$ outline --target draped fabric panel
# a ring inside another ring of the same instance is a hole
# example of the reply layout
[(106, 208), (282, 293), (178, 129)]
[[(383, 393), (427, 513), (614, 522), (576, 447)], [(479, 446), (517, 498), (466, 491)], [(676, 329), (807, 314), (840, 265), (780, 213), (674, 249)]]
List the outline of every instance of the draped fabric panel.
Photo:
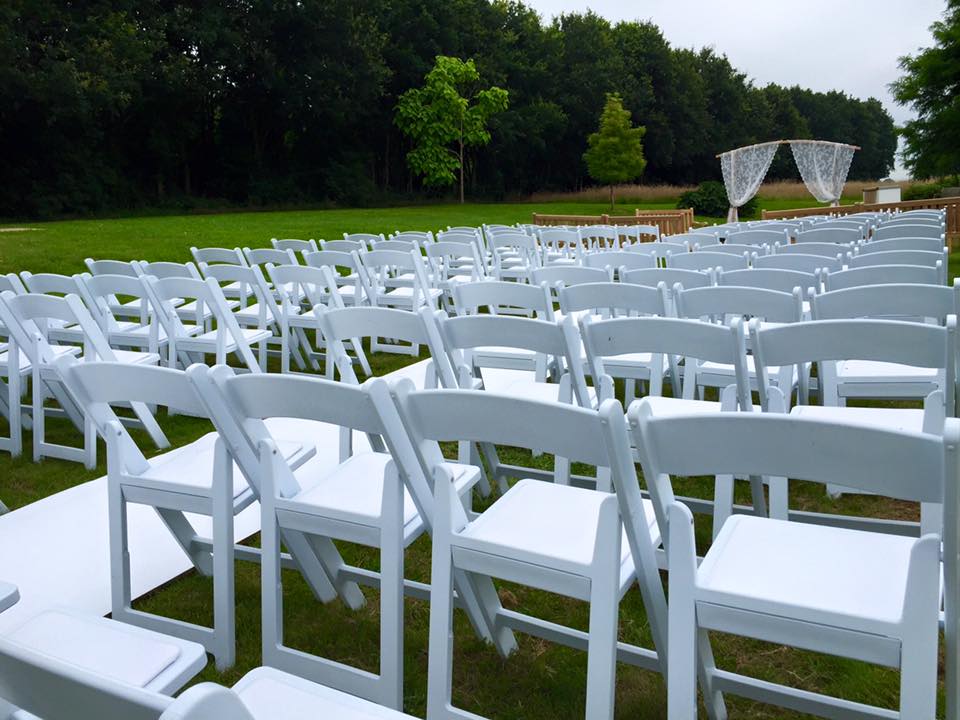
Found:
[(735, 222), (738, 218), (738, 208), (751, 199), (758, 192), (780, 143), (771, 142), (741, 148), (725, 153), (720, 156), (723, 179), (730, 205), (727, 222)]
[(833, 206), (838, 205), (851, 163), (855, 148), (850, 145), (820, 141), (790, 141), (791, 149), (804, 184), (814, 197), (821, 202), (829, 202)]

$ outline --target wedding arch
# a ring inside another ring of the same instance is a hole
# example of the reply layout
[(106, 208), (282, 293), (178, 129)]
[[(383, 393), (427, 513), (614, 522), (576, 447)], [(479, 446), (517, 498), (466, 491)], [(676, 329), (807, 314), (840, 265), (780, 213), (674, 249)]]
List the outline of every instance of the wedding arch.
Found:
[(819, 202), (828, 202), (833, 206), (838, 205), (854, 153), (859, 147), (853, 145), (826, 141), (794, 139), (790, 140), (778, 140), (741, 147), (718, 155), (729, 203), (728, 222), (735, 222), (738, 218), (738, 209), (756, 194), (766, 175), (780, 145), (789, 144), (794, 158), (805, 186)]

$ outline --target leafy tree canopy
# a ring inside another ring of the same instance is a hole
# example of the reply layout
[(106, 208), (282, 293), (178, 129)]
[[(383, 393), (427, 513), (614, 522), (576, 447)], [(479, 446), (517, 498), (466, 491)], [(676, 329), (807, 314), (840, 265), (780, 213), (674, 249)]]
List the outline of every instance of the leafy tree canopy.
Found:
[(634, 180), (642, 174), (646, 165), (643, 153), (642, 139), (645, 132), (645, 127), (632, 127), (630, 112), (624, 108), (619, 94), (611, 93), (607, 97), (601, 117), (599, 130), (588, 137), (589, 147), (584, 156), (590, 176), (596, 181), (610, 186), (611, 206), (613, 205), (613, 185)]
[(473, 90), (481, 78), (472, 59), (467, 61), (441, 55), (437, 57), (435, 65), (426, 76), (423, 87), (410, 89), (401, 96), (396, 111), (395, 124), (414, 142), (414, 147), (407, 155), (408, 164), (429, 185), (450, 186), (460, 177), (460, 202), (464, 200), (463, 177), (466, 148), (483, 146), (490, 142), (491, 136), (487, 126), (491, 116), (508, 108), (508, 91), (495, 86), (480, 90)]
[(918, 177), (939, 177), (960, 173), (960, 76), (960, 0), (948, 0), (947, 9), (942, 20), (935, 22), (931, 29), (936, 44), (914, 55), (901, 58), (900, 65), (905, 74), (891, 86), (897, 103), (910, 106), (917, 112), (917, 119), (907, 122), (901, 131), (906, 141), (904, 156), (907, 167)]

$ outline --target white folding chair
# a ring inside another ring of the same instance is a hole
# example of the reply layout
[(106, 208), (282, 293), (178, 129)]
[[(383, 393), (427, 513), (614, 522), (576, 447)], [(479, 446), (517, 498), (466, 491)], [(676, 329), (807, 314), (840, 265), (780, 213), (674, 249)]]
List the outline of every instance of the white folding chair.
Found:
[(329, 267), (338, 286), (339, 294), (345, 304), (350, 305), (368, 304), (370, 300), (365, 296), (362, 278), (362, 269), (359, 255), (356, 251), (348, 252), (328, 250), (303, 254), (304, 263), (308, 266), (316, 268)]
[[(630, 422), (656, 507), (670, 519), (664, 528), (670, 572), (668, 705), (672, 717), (696, 718), (697, 674), (711, 717), (726, 717), (723, 693), (728, 692), (803, 712), (829, 717), (934, 718), (936, 708), (941, 552), (941, 539), (935, 533), (918, 538), (741, 515), (730, 517), (698, 567), (691, 511), (673, 498), (672, 477), (724, 473), (783, 476), (824, 483), (841, 483), (914, 502), (958, 502), (960, 425), (948, 420), (945, 437), (860, 427), (773, 414), (741, 413), (726, 416), (654, 417), (644, 400), (630, 408)], [(713, 630), (899, 668), (901, 675), (899, 713), (753, 678), (714, 666), (709, 638)], [(957, 583), (957, 513), (952, 510), (943, 535), (944, 580), (949, 589), (947, 624), (956, 623)], [(947, 631), (948, 714), (957, 712), (956, 626)], [(699, 439), (693, 449), (688, 438)]]
[[(746, 287), (718, 286), (686, 290), (678, 286), (674, 289), (677, 317), (724, 324), (728, 323), (731, 317), (753, 318), (764, 324), (782, 324), (800, 322), (803, 318), (802, 293), (798, 287), (789, 292)], [(735, 380), (737, 369), (735, 365), (701, 360), (695, 367), (697, 396), (702, 398), (705, 388), (712, 387), (722, 390)], [(788, 408), (794, 387), (798, 387), (803, 395), (807, 384), (806, 376), (792, 364), (780, 367), (768, 366), (769, 382), (780, 388)], [(747, 371), (752, 388), (756, 389), (757, 377), (753, 356), (749, 354), (745, 357)], [(692, 369), (689, 360), (684, 367), (687, 372)]]
[(620, 282), (642, 285), (649, 287), (659, 287), (661, 283), (665, 286), (666, 298), (665, 312), (669, 315), (675, 315), (673, 289), (678, 283), (688, 289), (715, 285), (715, 274), (712, 270), (703, 272), (695, 270), (688, 270), (676, 268), (653, 268), (655, 269), (621, 270), (619, 274)]
[[(288, 375), (235, 376), (216, 368), (207, 375), (221, 377), (199, 387), (219, 393), (227, 411), (211, 414), (222, 437), (238, 456), (254, 450), (259, 461), (257, 480), (260, 486), (262, 547), (263, 660), (268, 665), (319, 681), (396, 709), (402, 707), (403, 641), (404, 549), (432, 526), (432, 479), (428, 480), (398, 416), (386, 381), (372, 378), (362, 386)], [(380, 673), (374, 674), (291, 648), (284, 644), (280, 542), (282, 537), (296, 560), (301, 548), (286, 541), (288, 537), (303, 537), (312, 545), (322, 541), (337, 558), (335, 582), (341, 582), (350, 569), (344, 566), (331, 539), (380, 549), (380, 571), (367, 576), (378, 581), (381, 596)], [(287, 418), (316, 423), (327, 423), (367, 434), (372, 448), (336, 458), (318, 456), (292, 471), (262, 420), (268, 418)], [(446, 464), (455, 475), (459, 496), (468, 497), (480, 474), (476, 468)], [(469, 610), (479, 603), (472, 585), (460, 585)], [(487, 640), (493, 636), (482, 615), (473, 615)]]
[(425, 250), (433, 285), (442, 291), (441, 299), (444, 307), (451, 314), (455, 312), (453, 305), (453, 288), (456, 284), (464, 282), (478, 282), (486, 279), (486, 269), (476, 242), (450, 242), (444, 235), (441, 240), (427, 245)]
[[(491, 576), (590, 602), (589, 630), (585, 633), (503, 608), (494, 593), (484, 608), (508, 651), (515, 646), (511, 628), (587, 650), (586, 717), (612, 718), (617, 657), (647, 669), (660, 669), (667, 651), (663, 639), (664, 600), (655, 555), (660, 537), (648, 503), (641, 501), (620, 404), (610, 400), (597, 411), (466, 390), (405, 391), (398, 389), (398, 406), (416, 447), (430, 451), (426, 464), (436, 495), (431, 596), (428, 715), (437, 719), (478, 717), (454, 707), (451, 692), (454, 579), (464, 575), (486, 584)], [(436, 444), (439, 440), (520, 447), (565, 455), (597, 467), (598, 477), (612, 478), (600, 492), (573, 486), (565, 468), (547, 483), (525, 475), (477, 518), (471, 518), (457, 499), (455, 481)], [(617, 642), (619, 601), (636, 581), (641, 591), (658, 653)]]
[(579, 232), (575, 230), (556, 228), (544, 228), (539, 235), (539, 239), (542, 250), (542, 265), (577, 265), (584, 257), (584, 251)]
[(545, 285), (553, 298), (562, 287), (588, 283), (596, 283), (611, 282), (613, 278), (612, 269), (603, 268), (559, 265), (557, 266), (537, 268), (531, 272), (530, 283), (534, 285)]
[(619, 246), (619, 235), (614, 227), (609, 225), (590, 225), (579, 227), (578, 231), (581, 242), (585, 247), (593, 251), (617, 249)]
[[(656, 414), (667, 416), (682, 414), (716, 414), (722, 411), (753, 410), (745, 361), (745, 340), (743, 327), (739, 318), (733, 318), (730, 328), (692, 320), (654, 317), (626, 317), (601, 320), (583, 317), (580, 324), (594, 386), (599, 388), (601, 401), (611, 398), (613, 386), (611, 372), (617, 372), (618, 360), (633, 353), (651, 353), (655, 367), (659, 358), (685, 358), (689, 368), (684, 372), (682, 390), (674, 370), (673, 397), (661, 396), (663, 370), (651, 374), (650, 392), (645, 400)], [(693, 399), (698, 376), (694, 369), (703, 361), (735, 366), (737, 370), (732, 383), (722, 390), (718, 402)], [(712, 513), (715, 536), (733, 511), (734, 477), (719, 474), (715, 480), (714, 501), (684, 498), (699, 512)], [(768, 479), (770, 486), (770, 512), (775, 515), (787, 512), (786, 479)], [(765, 515), (768, 511), (761, 478), (750, 477), (754, 512)]]
[(537, 239), (515, 231), (508, 233), (500, 233), (488, 236), (489, 240), (488, 246), (492, 256), (492, 274), (496, 279), (501, 281), (528, 282), (530, 271), (540, 266), (540, 258), (537, 247)]
[[(751, 325), (761, 404), (766, 409), (769, 390), (766, 367), (782, 363), (817, 363), (822, 399), (820, 406), (810, 406), (801, 393), (800, 403), (790, 412), (806, 417), (913, 432), (939, 432), (943, 417), (955, 416), (956, 366), (956, 317), (950, 314), (944, 326), (875, 319), (836, 319), (801, 323), (791, 326), (762, 328)], [(905, 408), (847, 407), (847, 398), (874, 398), (917, 399), (924, 402), (925, 410)], [(843, 487), (828, 485), (827, 491), (835, 498), (844, 493)]]
[[(330, 267), (315, 267), (296, 265), (274, 266), (268, 263), (267, 270), (280, 295), (281, 373), (290, 372), (290, 356), (295, 347), (299, 348), (313, 369), (319, 369), (318, 360), (327, 356), (325, 348), (310, 310), (317, 305), (328, 304), (334, 307), (345, 307)], [(356, 340), (351, 342), (355, 360), (360, 363), (365, 372), (369, 374), (369, 365), (360, 343)], [(316, 341), (311, 345), (307, 335), (307, 330), (314, 330)]]
[(790, 244), (791, 233), (785, 229), (770, 229), (765, 226), (759, 226), (734, 232), (726, 235), (726, 243), (747, 245), (754, 246), (764, 246), (773, 247), (776, 243), (785, 244)]
[[(227, 354), (235, 354), (249, 372), (260, 372), (262, 369), (250, 346), (264, 342), (272, 334), (268, 330), (256, 328), (241, 328), (236, 318), (229, 308), (224, 293), (216, 279), (212, 277), (203, 280), (173, 277), (160, 279), (147, 276), (144, 280), (144, 286), (151, 295), (151, 304), (155, 309), (155, 315), (164, 332), (167, 343), (167, 363), (170, 368), (176, 367), (178, 360), (187, 364), (195, 360), (201, 360), (208, 354), (215, 355), (217, 364), (225, 363)], [(205, 332), (199, 323), (192, 325), (183, 322), (169, 302), (171, 298), (184, 298), (196, 302), (197, 312), (201, 317), (205, 308), (213, 312), (213, 329)], [(238, 287), (238, 294), (244, 294), (246, 290)], [(260, 359), (265, 360), (265, 352)]]
[[(93, 276), (83, 274), (76, 276), (81, 297), (112, 347), (129, 348), (151, 352), (163, 352), (168, 343), (164, 328), (157, 321), (156, 309), (152, 303), (144, 278), (118, 275), (103, 275)], [(126, 320), (117, 312), (119, 295), (138, 299), (138, 308), (141, 314), (137, 320)], [(171, 309), (182, 306), (184, 299), (178, 297), (170, 299)]]
[[(181, 263), (160, 261), (156, 262), (150, 262), (140, 261), (139, 266), (141, 275), (162, 278), (174, 277), (202, 279), (199, 269), (193, 262)], [(211, 329), (213, 314), (209, 308), (205, 308), (199, 317), (196, 301), (189, 302), (173, 299), (171, 303), (182, 320), (191, 321), (198, 321), (207, 330)], [(240, 306), (240, 299), (227, 299), (227, 305), (230, 310), (234, 310)]]
[[(159, 405), (204, 418), (207, 413), (183, 372), (167, 368), (96, 362), (72, 362), (61, 360), (58, 364), (62, 379), (107, 442), (109, 526), (112, 618), (199, 643), (215, 656), (217, 667), (222, 670), (233, 665), (235, 656), (234, 555), (233, 517), (257, 499), (241, 473), (234, 473), (226, 448), (217, 442), (214, 432), (188, 445), (147, 459), (111, 409), (112, 404), (138, 402), (148, 405)], [(153, 507), (187, 556), (201, 573), (214, 576), (214, 624), (213, 629), (156, 615), (132, 608), (127, 512), (129, 502)], [(184, 513), (202, 514), (212, 519), (212, 541), (199, 537)], [(298, 444), (289, 452), (302, 454), (306, 450)]]

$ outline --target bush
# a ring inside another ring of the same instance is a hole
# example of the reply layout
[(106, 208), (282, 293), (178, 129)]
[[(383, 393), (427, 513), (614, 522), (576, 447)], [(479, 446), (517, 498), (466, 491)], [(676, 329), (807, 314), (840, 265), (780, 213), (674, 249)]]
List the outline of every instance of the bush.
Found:
[(936, 198), (940, 197), (943, 185), (939, 183), (916, 183), (905, 188), (902, 194), (902, 200), (906, 201)]
[[(702, 183), (694, 190), (688, 191), (682, 194), (677, 205), (678, 208), (693, 208), (696, 215), (706, 216), (716, 218), (725, 218), (729, 208), (729, 203), (724, 185), (718, 181), (708, 181)], [(755, 196), (742, 206), (739, 211), (740, 216), (745, 217), (755, 215), (757, 208), (757, 201)]]

